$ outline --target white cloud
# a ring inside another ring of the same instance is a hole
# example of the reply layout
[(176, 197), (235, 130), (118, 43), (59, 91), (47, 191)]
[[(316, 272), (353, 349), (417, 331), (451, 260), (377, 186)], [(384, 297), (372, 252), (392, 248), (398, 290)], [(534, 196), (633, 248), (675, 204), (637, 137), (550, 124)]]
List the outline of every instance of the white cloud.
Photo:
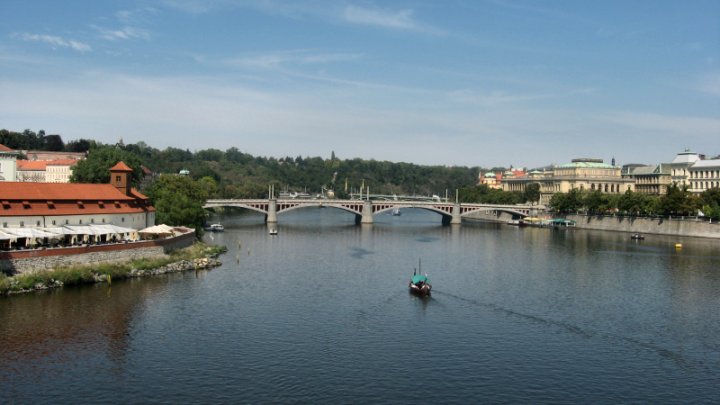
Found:
[(140, 28), (128, 26), (124, 27), (120, 29), (110, 29), (94, 26), (92, 27), (100, 32), (102, 38), (111, 41), (122, 40), (139, 39), (150, 40), (150, 35), (148, 31)]
[(81, 52), (88, 52), (92, 50), (90, 46), (84, 43), (78, 41), (65, 39), (58, 36), (38, 34), (21, 33), (19, 34), (15, 34), (14, 36), (26, 41), (42, 42), (52, 46), (53, 47), (66, 47)]
[(347, 53), (329, 53), (315, 52), (311, 50), (292, 50), (286, 51), (271, 52), (244, 57), (235, 58), (227, 60), (226, 63), (235, 66), (257, 68), (277, 68), (287, 64), (300, 65), (323, 64), (350, 61), (359, 59), (362, 55)]
[(716, 73), (707, 75), (700, 79), (699, 85), (696, 87), (699, 91), (710, 94), (716, 96), (720, 96), (720, 73)]
[(419, 27), (413, 19), (413, 10), (402, 10), (393, 12), (376, 9), (362, 8), (354, 5), (350, 5), (345, 8), (344, 17), (347, 21), (353, 23), (379, 26), (387, 28), (402, 29), (415, 29)]
[(598, 116), (562, 108), (551, 109), (529, 100), (521, 104), (502, 99), (522, 96), (498, 96), (502, 102), (483, 108), (460, 108), (446, 101), (446, 93), (379, 86), (356, 87), (353, 83), (339, 83), (335, 86), (314, 86), (311, 91), (272, 90), (265, 86), (255, 88), (220, 77), (187, 76), (161, 77), (120, 75), (106, 72), (96, 72), (56, 81), (0, 80), (0, 87), (13, 97), (0, 97), (0, 120), (6, 128), (17, 130), (34, 127), (62, 134), (65, 139), (90, 138), (111, 144), (121, 136), (129, 143), (142, 141), (159, 148), (171, 146), (196, 150), (208, 148), (226, 149), (235, 146), (254, 155), (281, 156), (317, 156), (335, 150), (339, 156), (413, 162), (422, 164), (493, 165), (510, 164), (536, 166), (590, 154), (608, 159), (615, 155), (622, 161), (659, 162), (676, 152), (677, 145), (669, 145), (668, 140), (680, 140), (698, 150), (715, 145), (720, 129), (720, 119), (663, 116), (658, 114), (619, 113)]
[(686, 137), (703, 138), (716, 141), (720, 138), (720, 119), (698, 117), (678, 116), (663, 115), (654, 113), (634, 112), (616, 112), (597, 118), (606, 120), (609, 122), (644, 131), (651, 131), (659, 135), (671, 134), (678, 137)]

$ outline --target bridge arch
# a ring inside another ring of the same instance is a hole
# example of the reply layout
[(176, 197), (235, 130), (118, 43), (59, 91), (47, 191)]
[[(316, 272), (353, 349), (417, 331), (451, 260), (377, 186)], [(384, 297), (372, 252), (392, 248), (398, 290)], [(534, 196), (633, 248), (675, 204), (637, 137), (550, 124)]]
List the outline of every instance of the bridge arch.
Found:
[(390, 211), (394, 210), (395, 208), (404, 209), (419, 209), (433, 212), (439, 214), (444, 217), (452, 217), (452, 212), (448, 212), (444, 210), (437, 207), (429, 206), (404, 205), (403, 205), (390, 205), (392, 206), (379, 208), (376, 210), (374, 210), (373, 214), (379, 214)]
[(475, 208), (462, 209), (461, 216), (465, 217), (475, 213), (486, 212), (504, 212), (513, 215), (519, 216), (523, 218), (529, 216), (529, 210), (520, 210), (504, 207), (479, 207)]
[(240, 203), (212, 203), (203, 205), (204, 210), (205, 209), (217, 208), (228, 207), (241, 208), (246, 209), (267, 215), (268, 213), (268, 209), (252, 205)]
[(307, 208), (333, 208), (342, 210), (357, 215), (362, 215), (362, 206), (361, 204), (359, 210), (352, 207), (341, 204), (323, 203), (324, 204), (308, 203), (301, 203), (297, 204), (288, 204), (288, 206), (281, 207), (279, 203), (277, 211), (278, 214), (298, 209)]

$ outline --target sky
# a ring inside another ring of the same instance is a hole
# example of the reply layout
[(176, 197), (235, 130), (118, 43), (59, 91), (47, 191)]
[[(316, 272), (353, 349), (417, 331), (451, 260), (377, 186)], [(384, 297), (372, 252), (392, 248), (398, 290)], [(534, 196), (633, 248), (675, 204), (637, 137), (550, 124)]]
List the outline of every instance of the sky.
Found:
[(0, 0), (0, 128), (16, 131), (31, 130), (61, 135), (65, 141), (83, 138), (114, 144), (143, 142), (156, 148), (176, 147), (193, 151), (211, 148), (225, 150), (232, 147), (259, 157), (310, 156), (371, 159), (434, 165), (528, 167), (567, 163), (577, 157), (616, 159), (617, 164), (669, 162), (685, 148), (712, 156), (720, 154), (720, 0), (606, 0), (602, 1), (440, 0), (394, 1), (346, 0), (167, 0), (84, 1)]

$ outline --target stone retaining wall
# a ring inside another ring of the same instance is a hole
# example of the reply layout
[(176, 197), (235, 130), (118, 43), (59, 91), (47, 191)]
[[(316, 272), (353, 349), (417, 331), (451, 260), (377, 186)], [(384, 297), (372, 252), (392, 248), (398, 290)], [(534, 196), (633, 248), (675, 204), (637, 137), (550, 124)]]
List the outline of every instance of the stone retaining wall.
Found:
[(155, 240), (115, 244), (82, 246), (44, 249), (40, 249), (0, 252), (0, 271), (6, 274), (11, 275), (80, 264), (90, 264), (150, 258), (160, 256), (171, 251), (192, 245), (196, 238), (194, 232), (190, 232), (175, 237)]
[(638, 233), (713, 238), (720, 238), (720, 224), (704, 222), (692, 219), (670, 218), (640, 218), (605, 216), (567, 215), (566, 218), (576, 222), (576, 228), (585, 229)]

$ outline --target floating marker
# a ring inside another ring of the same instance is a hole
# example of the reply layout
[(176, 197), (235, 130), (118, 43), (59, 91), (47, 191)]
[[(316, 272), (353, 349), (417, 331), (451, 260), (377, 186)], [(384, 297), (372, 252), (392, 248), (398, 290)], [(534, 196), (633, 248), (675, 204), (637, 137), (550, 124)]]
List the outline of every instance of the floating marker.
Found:
[(682, 245), (681, 243), (677, 243), (676, 242), (675, 247), (677, 250), (682, 249)]

